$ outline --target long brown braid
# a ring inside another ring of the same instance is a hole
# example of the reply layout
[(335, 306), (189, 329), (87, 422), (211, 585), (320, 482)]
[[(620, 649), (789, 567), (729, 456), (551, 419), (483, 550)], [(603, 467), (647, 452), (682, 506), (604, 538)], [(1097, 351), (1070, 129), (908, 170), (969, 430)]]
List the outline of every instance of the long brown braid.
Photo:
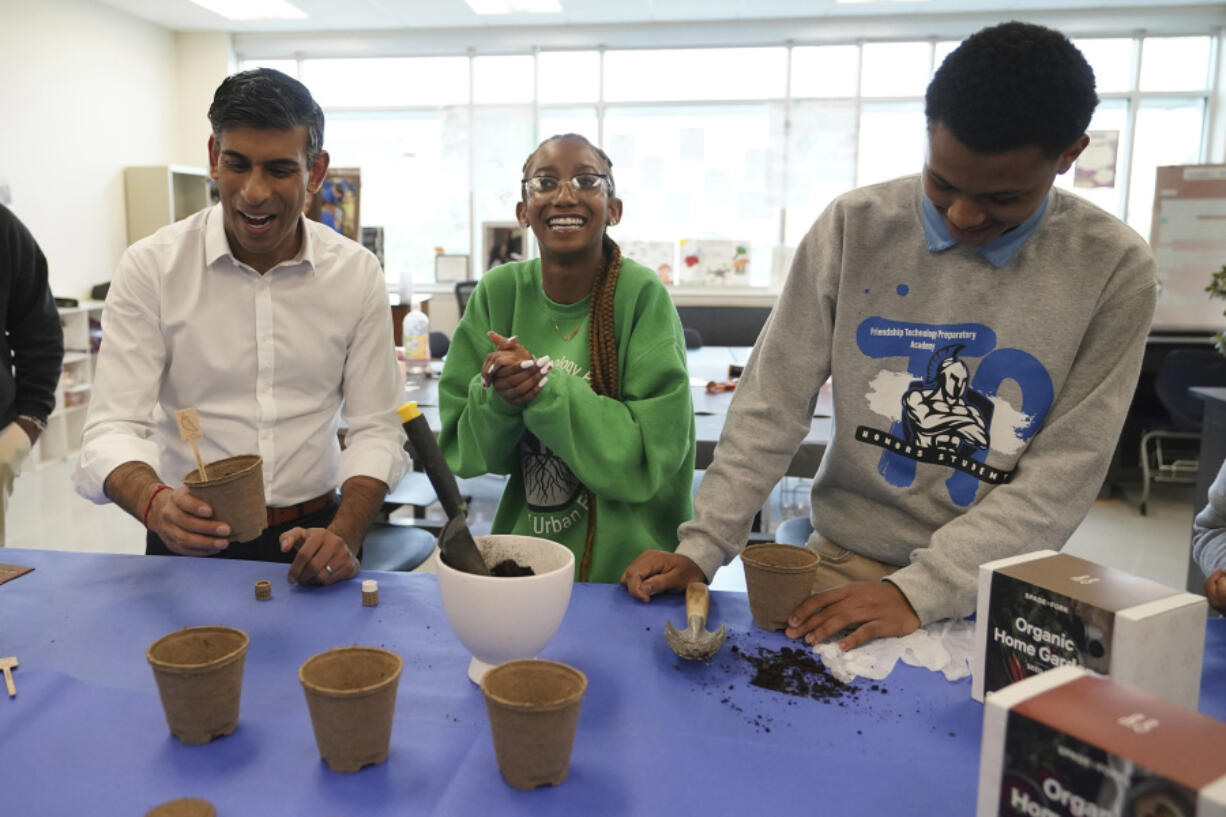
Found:
[[(617, 341), (614, 322), (614, 297), (622, 260), (620, 247), (606, 234), (603, 240), (605, 265), (595, 276), (589, 311), (589, 368), (592, 376), (591, 387), (599, 395), (620, 399), (620, 390)], [(579, 581), (588, 581), (596, 527), (596, 496), (587, 488), (588, 510), (588, 522), (583, 553), (580, 562), (578, 575)]]

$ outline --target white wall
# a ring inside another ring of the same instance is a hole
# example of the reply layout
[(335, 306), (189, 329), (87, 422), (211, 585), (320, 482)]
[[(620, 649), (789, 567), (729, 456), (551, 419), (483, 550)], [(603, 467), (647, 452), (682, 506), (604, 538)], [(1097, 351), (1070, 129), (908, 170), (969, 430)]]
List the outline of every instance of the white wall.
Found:
[(10, 207), (27, 224), (48, 257), (53, 292), (59, 296), (86, 297), (92, 284), (110, 280), (115, 264), (126, 245), (122, 170), (125, 165), (169, 163), (176, 158), (173, 152), (175, 89), (175, 38), (172, 32), (101, 5), (83, 0), (0, 0), (0, 147), (0, 184), (7, 182), (12, 196)]
[(217, 86), (236, 69), (229, 33), (209, 32), (188, 33), (181, 32), (174, 35), (176, 62), (176, 80), (175, 95), (177, 108), (174, 118), (174, 163), (207, 168), (207, 142), (211, 129), (206, 115)]

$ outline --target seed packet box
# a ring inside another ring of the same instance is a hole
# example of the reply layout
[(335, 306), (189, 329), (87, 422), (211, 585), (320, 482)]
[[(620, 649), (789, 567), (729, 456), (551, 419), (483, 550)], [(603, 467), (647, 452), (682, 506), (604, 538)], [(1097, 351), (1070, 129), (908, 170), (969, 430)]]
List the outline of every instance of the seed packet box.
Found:
[(1205, 598), (1066, 554), (1044, 550), (983, 564), (979, 572), (972, 696), (981, 702), (985, 694), (1058, 666), (1083, 666), (1176, 704), (1195, 709), (1198, 702), (1208, 607)]
[(1066, 666), (1044, 672), (986, 695), (976, 817), (1027, 815), (1038, 817), (1226, 817), (1226, 724), (1079, 667)]

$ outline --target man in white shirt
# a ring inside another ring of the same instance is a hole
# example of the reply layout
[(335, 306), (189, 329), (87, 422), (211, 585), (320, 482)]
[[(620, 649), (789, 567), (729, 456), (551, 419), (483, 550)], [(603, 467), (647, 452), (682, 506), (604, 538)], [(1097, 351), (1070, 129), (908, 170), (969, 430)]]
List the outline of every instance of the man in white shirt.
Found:
[[(397, 483), (405, 471), (404, 434), (395, 410), (404, 393), (397, 365), (383, 274), (375, 257), (361, 246), (302, 216), (308, 195), (322, 184), (330, 159), (322, 147), (324, 116), (306, 88), (294, 79), (268, 68), (232, 75), (219, 86), (208, 115), (214, 132), (209, 140), (210, 175), (217, 181), (222, 201), (130, 246), (119, 263), (107, 297), (97, 375), (74, 479), (78, 492), (97, 503), (113, 501), (148, 527), (146, 553), (290, 561), (289, 582), (329, 584), (356, 575), (361, 542), (390, 485)], [(190, 445), (180, 440), (174, 413), (187, 407), (198, 410), (203, 437), (198, 443), (204, 463), (239, 454), (261, 455), (269, 527), (261, 537), (246, 543), (229, 542), (230, 526), (212, 518), (212, 507), (190, 495), (181, 481), (196, 465)], [(342, 415), (348, 428), (343, 452), (336, 436)]]

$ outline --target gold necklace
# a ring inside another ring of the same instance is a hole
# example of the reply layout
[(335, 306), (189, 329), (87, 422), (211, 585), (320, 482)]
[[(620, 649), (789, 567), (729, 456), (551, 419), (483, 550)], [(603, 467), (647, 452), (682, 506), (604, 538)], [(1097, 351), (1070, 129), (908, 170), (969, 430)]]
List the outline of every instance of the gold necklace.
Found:
[(582, 321), (576, 326), (568, 332), (563, 332), (555, 318), (551, 318), (552, 325), (557, 333), (562, 339), (564, 342), (568, 342), (574, 338), (582, 326)]

